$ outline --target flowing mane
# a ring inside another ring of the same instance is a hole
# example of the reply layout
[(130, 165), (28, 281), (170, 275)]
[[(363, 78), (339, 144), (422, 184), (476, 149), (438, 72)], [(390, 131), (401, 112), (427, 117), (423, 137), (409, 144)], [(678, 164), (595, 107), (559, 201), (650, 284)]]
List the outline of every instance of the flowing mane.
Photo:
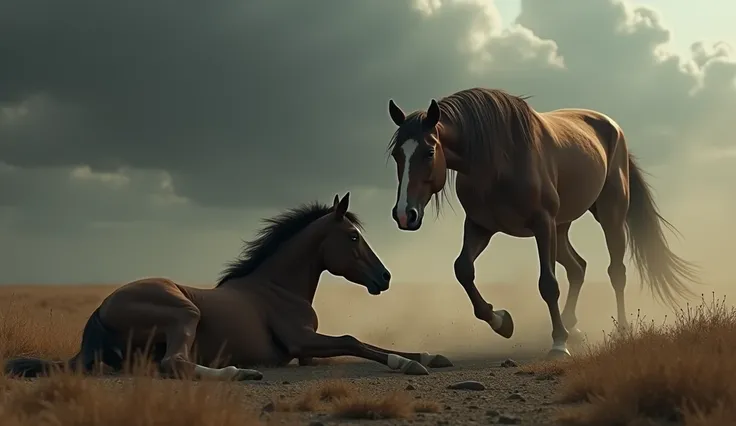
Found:
[[(471, 171), (482, 170), (493, 170), (496, 176), (507, 176), (512, 173), (514, 164), (529, 152), (539, 151), (539, 144), (534, 135), (538, 121), (537, 114), (526, 101), (529, 96), (514, 96), (500, 89), (470, 88), (439, 99), (438, 103), (441, 113), (440, 125), (451, 127), (461, 146), (463, 156), (469, 163)], [(393, 135), (388, 146), (389, 153), (397, 146), (421, 133), (421, 123), (426, 115), (426, 111), (415, 111), (407, 116), (404, 122)]]
[[(333, 207), (313, 201), (288, 210), (274, 217), (261, 220), (265, 225), (256, 234), (256, 238), (246, 242), (239, 257), (228, 263), (217, 283), (217, 287), (229, 280), (243, 277), (249, 275), (267, 259), (275, 254), (283, 243), (289, 240), (313, 222), (334, 211)], [(351, 212), (346, 212), (345, 217), (358, 228), (362, 228), (362, 224), (357, 215)]]

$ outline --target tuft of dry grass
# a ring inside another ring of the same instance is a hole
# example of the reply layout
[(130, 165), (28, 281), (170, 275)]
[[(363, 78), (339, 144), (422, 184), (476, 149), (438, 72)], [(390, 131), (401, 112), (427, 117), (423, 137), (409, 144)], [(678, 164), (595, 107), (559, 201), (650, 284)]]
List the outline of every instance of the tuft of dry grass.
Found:
[(413, 399), (404, 392), (397, 391), (384, 396), (364, 396), (338, 399), (333, 403), (332, 412), (335, 417), (345, 419), (366, 419), (370, 420), (391, 419), (407, 419), (412, 417), (415, 412), (415, 407), (413, 403)]
[(193, 384), (180, 381), (167, 381), (141, 377), (115, 382), (91, 379), (69, 374), (58, 373), (47, 379), (34, 382), (3, 380), (4, 391), (0, 401), (0, 416), (5, 426), (50, 425), (71, 425), (146, 426), (180, 424), (210, 426), (221, 425), (244, 426), (261, 424), (254, 411), (237, 398), (232, 388), (223, 383), (204, 382)]
[(327, 380), (306, 390), (295, 398), (289, 399), (272, 399), (272, 410), (278, 412), (311, 412), (324, 410), (328, 409), (330, 404), (338, 399), (353, 397), (358, 394), (357, 388), (353, 384), (346, 381), (338, 380)]
[(367, 395), (363, 393), (352, 383), (341, 380), (329, 380), (314, 386), (294, 398), (288, 399), (273, 399), (268, 409), (277, 412), (310, 412), (323, 411), (332, 413), (336, 418), (351, 419), (409, 419), (417, 412), (428, 413), (436, 413), (440, 411), (440, 405), (433, 401), (416, 401), (404, 391), (397, 391), (381, 396)]
[(431, 401), (427, 400), (427, 401), (418, 400), (413, 402), (413, 406), (414, 412), (419, 413), (438, 413), (441, 411), (441, 407), (439, 403), (435, 401)]
[(672, 324), (657, 324), (640, 317), (626, 331), (609, 334), (602, 344), (588, 347), (583, 354), (562, 362), (537, 364), (526, 369), (532, 372), (563, 376), (559, 400), (564, 403), (578, 403), (577, 407), (565, 410), (559, 420), (565, 425), (630, 425), (661, 421), (690, 425), (736, 424), (736, 362), (732, 359), (736, 349), (736, 309), (726, 305), (725, 299), (717, 300), (714, 296), (711, 302), (702, 301), (698, 307), (688, 307), (677, 314)]

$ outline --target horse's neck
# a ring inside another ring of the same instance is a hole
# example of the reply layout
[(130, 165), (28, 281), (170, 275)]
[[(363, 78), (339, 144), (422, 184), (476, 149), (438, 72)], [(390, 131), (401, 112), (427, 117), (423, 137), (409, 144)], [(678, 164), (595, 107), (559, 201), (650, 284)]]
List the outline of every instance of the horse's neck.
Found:
[(305, 230), (302, 234), (285, 243), (279, 251), (261, 265), (256, 271), (259, 280), (268, 281), (268, 285), (276, 285), (312, 303), (314, 298), (321, 274), (325, 269), (319, 248), (320, 240), (309, 230)]
[(446, 167), (451, 170), (461, 173), (465, 173), (469, 172), (468, 160), (463, 157), (463, 149), (454, 131), (450, 126), (440, 123), (439, 128), (440, 138), (443, 154), (445, 158)]

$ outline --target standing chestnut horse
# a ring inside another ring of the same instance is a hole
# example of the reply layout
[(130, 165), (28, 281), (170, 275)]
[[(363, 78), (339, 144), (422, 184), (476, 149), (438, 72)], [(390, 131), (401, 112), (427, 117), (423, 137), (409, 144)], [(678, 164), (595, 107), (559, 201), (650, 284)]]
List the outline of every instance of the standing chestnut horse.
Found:
[[(128, 360), (123, 356), (151, 345), (153, 358), (164, 374), (224, 380), (262, 379), (260, 371), (245, 368), (257, 365), (284, 365), (297, 358), (303, 366), (314, 357), (354, 356), (378, 362), (407, 374), (428, 374), (426, 367), (444, 367), (453, 365), (444, 356), (425, 353), (402, 353), (365, 344), (348, 335), (336, 337), (316, 333), (318, 322), (312, 303), (320, 277), (325, 270), (366, 287), (370, 294), (377, 295), (389, 288), (390, 274), (361, 234), (361, 225), (356, 215), (348, 211), (349, 192), (341, 201), (336, 195), (332, 207), (316, 203), (292, 209), (269, 220), (256, 239), (246, 244), (241, 258), (231, 263), (214, 289), (200, 289), (184, 286), (162, 278), (143, 279), (122, 286), (109, 295), (93, 313), (84, 328), (80, 352), (67, 363), (25, 358), (9, 360), (5, 367), (6, 374), (32, 376), (44, 373), (53, 366), (67, 366), (90, 373), (98, 360), (118, 371), (122, 370)], [(195, 345), (198, 361), (191, 360)]]
[[(389, 100), (389, 115), (398, 128), (389, 143), (389, 150), (397, 165), (398, 184), (397, 201), (391, 214), (401, 230), (416, 231), (421, 227), (425, 208), (431, 197), (443, 191), (448, 169), (456, 172), (456, 193), (465, 213), (462, 250), (454, 263), (455, 276), (467, 293), (477, 318), (487, 322), (495, 332), (508, 339), (513, 333), (513, 321), (507, 310), (493, 310), (476, 289), (474, 262), (488, 245), (493, 235), (500, 232), (517, 237), (534, 237), (537, 244), (540, 269), (538, 285), (540, 293), (548, 307), (552, 325), (553, 346), (547, 357), (570, 356), (567, 347), (568, 333), (576, 324), (576, 305), (584, 279), (586, 262), (573, 248), (568, 237), (569, 225), (589, 210), (603, 228), (610, 258), (608, 273), (616, 296), (618, 324), (627, 324), (624, 294), (626, 271), (624, 260), (627, 238), (633, 258), (642, 278), (660, 299), (676, 306), (675, 295), (692, 295), (684, 280), (695, 281), (696, 266), (671, 253), (663, 233), (662, 224), (674, 229), (659, 213), (642, 171), (628, 150), (622, 130), (614, 120), (599, 112), (582, 109), (563, 109), (538, 113), (522, 98), (494, 89), (474, 88), (460, 91), (437, 101), (433, 99), (427, 111), (415, 111), (407, 116), (393, 101)], [(558, 302), (560, 292), (555, 270), (555, 260), (566, 269), (570, 286), (564, 311), (560, 313)]]

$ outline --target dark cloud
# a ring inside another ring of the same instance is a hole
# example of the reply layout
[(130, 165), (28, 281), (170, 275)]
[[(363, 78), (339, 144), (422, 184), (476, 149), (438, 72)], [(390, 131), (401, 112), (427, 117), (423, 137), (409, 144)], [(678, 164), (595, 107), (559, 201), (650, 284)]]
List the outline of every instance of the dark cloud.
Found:
[(621, 123), (633, 149), (648, 166), (666, 165), (674, 155), (697, 145), (717, 149), (730, 145), (729, 114), (736, 110), (734, 51), (725, 44), (694, 43), (690, 59), (662, 52), (671, 34), (654, 11), (611, 0), (572, 0), (559, 4), (545, 0), (521, 0), (521, 13), (512, 26), (503, 30), (492, 3), (484, 0), (347, 2), (343, 1), (225, 0), (213, 3), (132, 1), (100, 4), (92, 1), (12, 0), (0, 4), (0, 178), (0, 226), (7, 230), (11, 243), (32, 234), (37, 238), (99, 238), (100, 232), (126, 228), (126, 237), (166, 234), (161, 230), (171, 225), (197, 232), (230, 230), (236, 240), (247, 235), (255, 217), (316, 197), (327, 202), (335, 192), (358, 191), (371, 201), (355, 201), (382, 226), (388, 227), (395, 182), (393, 165), (385, 160), (385, 147), (394, 128), (387, 116), (387, 100), (392, 97), (406, 110), (425, 108), (429, 101), (469, 86), (487, 86), (535, 96), (530, 100), (537, 110), (579, 106), (601, 110)]

